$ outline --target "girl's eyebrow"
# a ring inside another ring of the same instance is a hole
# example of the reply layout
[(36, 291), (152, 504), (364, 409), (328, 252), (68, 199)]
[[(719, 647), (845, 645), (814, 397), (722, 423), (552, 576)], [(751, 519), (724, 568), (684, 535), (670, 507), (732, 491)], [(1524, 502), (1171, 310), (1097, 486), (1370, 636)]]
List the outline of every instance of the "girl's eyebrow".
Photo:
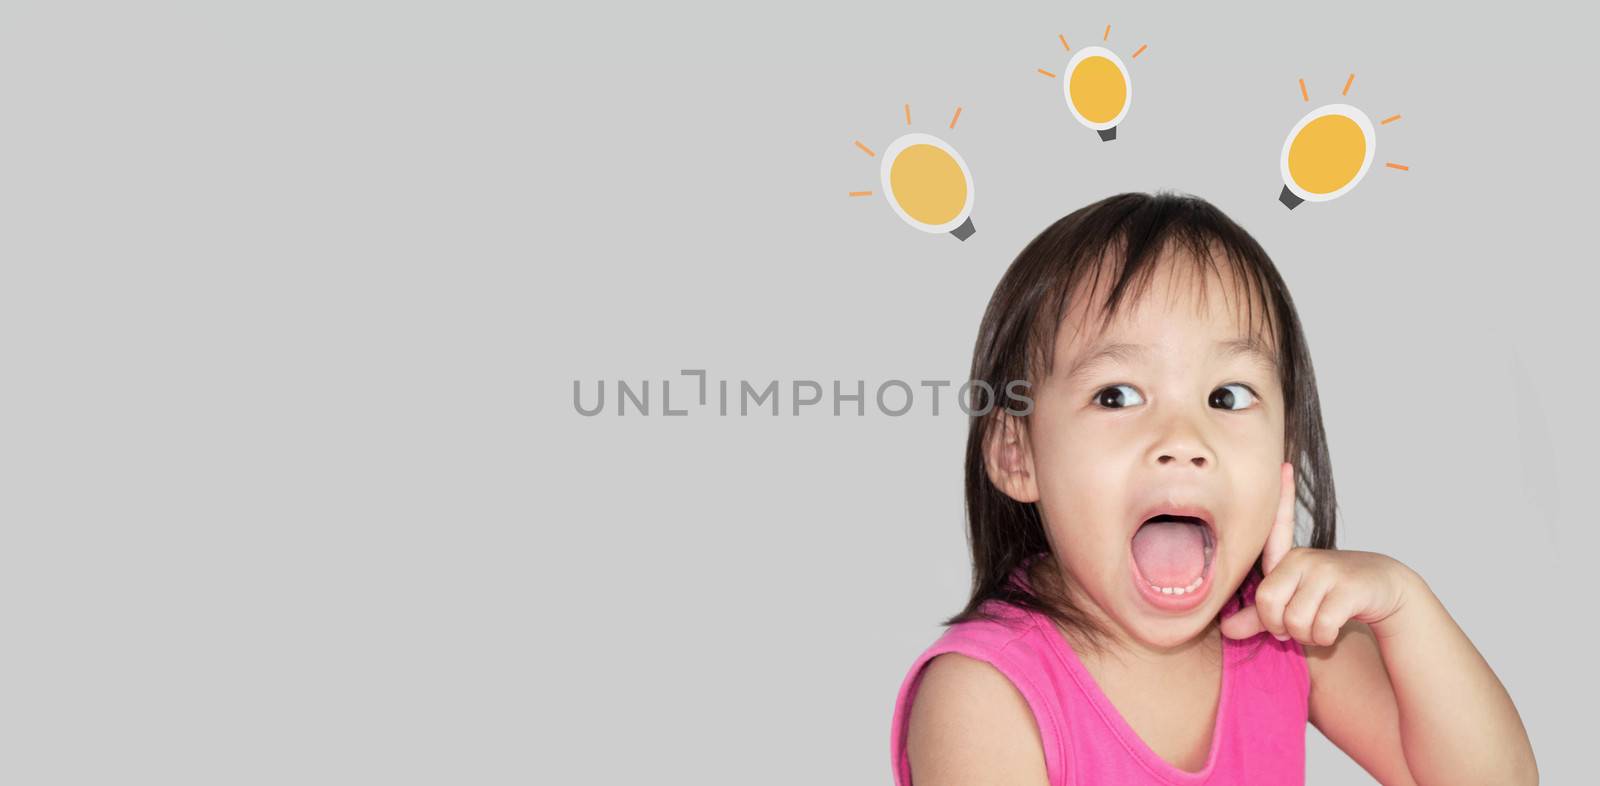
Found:
[(1264, 367), (1275, 371), (1277, 367), (1277, 360), (1264, 344), (1256, 336), (1249, 336), (1226, 341), (1218, 341), (1214, 349), (1214, 354), (1223, 359), (1230, 359), (1240, 356), (1249, 356)]
[(1098, 346), (1077, 360), (1065, 378), (1065, 382), (1070, 385), (1083, 376), (1103, 365), (1118, 363), (1131, 363), (1148, 355), (1150, 349), (1145, 345), (1125, 343), (1110, 343)]
[[(1066, 382), (1070, 384), (1082, 376), (1105, 364), (1114, 363), (1130, 363), (1146, 357), (1150, 350), (1147, 345), (1117, 342), (1100, 345), (1077, 361), (1067, 375)], [(1257, 337), (1242, 337), (1237, 339), (1218, 341), (1213, 348), (1213, 356), (1221, 360), (1228, 360), (1247, 355), (1264, 369), (1276, 373), (1278, 363)]]

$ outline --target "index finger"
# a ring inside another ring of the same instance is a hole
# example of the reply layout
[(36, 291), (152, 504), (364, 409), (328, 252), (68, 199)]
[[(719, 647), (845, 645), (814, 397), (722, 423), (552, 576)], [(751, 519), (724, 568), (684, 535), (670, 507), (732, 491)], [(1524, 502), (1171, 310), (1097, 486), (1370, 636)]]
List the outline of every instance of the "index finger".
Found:
[(1271, 573), (1278, 563), (1293, 547), (1296, 497), (1293, 464), (1285, 461), (1280, 467), (1281, 488), (1278, 510), (1263, 551), (1263, 573)]

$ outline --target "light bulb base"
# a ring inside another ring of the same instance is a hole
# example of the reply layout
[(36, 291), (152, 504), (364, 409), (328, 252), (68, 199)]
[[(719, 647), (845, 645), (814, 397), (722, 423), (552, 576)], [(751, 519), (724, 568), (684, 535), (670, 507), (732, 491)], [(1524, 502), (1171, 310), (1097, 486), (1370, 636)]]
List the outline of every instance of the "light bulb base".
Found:
[(970, 217), (959, 226), (948, 233), (954, 236), (959, 240), (964, 241), (972, 235), (975, 231), (974, 225)]
[(1285, 185), (1280, 194), (1279, 199), (1288, 209), (1292, 210), (1305, 200), (1296, 195)]
[(1098, 130), (1098, 133), (1102, 141), (1112, 141), (1116, 139), (1116, 127)]

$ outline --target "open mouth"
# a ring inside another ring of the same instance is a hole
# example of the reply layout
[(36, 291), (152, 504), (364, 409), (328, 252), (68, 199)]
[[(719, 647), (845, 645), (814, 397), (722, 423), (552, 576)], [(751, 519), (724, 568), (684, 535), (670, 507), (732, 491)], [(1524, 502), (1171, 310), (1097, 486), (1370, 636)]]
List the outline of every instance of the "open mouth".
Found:
[(1215, 549), (1215, 537), (1210, 520), (1199, 516), (1173, 513), (1159, 513), (1145, 519), (1133, 535), (1131, 543), (1132, 558), (1140, 581), (1156, 593), (1163, 595), (1180, 596), (1198, 592), (1203, 586), (1209, 573)]

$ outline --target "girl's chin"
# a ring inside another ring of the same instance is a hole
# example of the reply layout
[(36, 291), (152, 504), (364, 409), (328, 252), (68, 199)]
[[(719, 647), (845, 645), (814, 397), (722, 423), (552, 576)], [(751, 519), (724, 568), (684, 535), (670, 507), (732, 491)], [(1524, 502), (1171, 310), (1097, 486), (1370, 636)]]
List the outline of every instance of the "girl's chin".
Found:
[(1204, 598), (1196, 601), (1194, 606), (1182, 611), (1175, 611), (1168, 608), (1159, 608), (1147, 600), (1141, 598), (1133, 601), (1134, 605), (1129, 615), (1121, 620), (1124, 635), (1152, 650), (1174, 650), (1194, 643), (1196, 638), (1206, 635), (1209, 628), (1215, 624), (1213, 614), (1207, 614), (1208, 607)]

